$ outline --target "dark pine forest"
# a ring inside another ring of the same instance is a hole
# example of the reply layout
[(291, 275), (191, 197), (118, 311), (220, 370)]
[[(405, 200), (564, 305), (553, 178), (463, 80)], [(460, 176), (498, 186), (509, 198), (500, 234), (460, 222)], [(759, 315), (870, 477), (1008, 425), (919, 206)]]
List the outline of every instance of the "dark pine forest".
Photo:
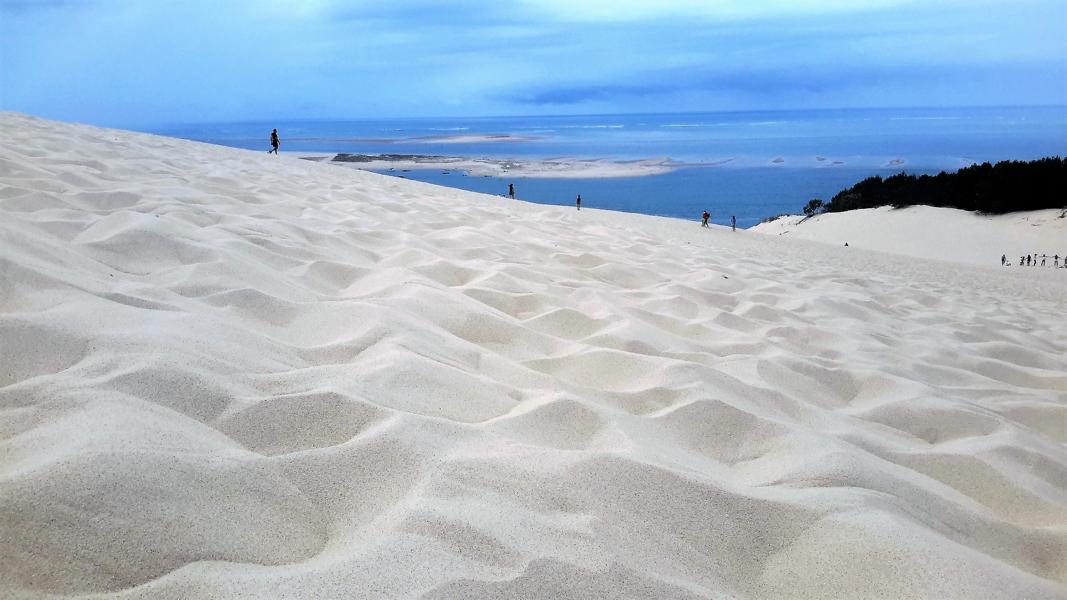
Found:
[(890, 205), (896, 207), (923, 205), (954, 208), (992, 214), (1053, 208), (1067, 208), (1067, 161), (1059, 157), (1050, 157), (1028, 162), (1016, 161), (976, 164), (953, 173), (942, 172), (936, 175), (911, 175), (903, 172), (884, 179), (879, 176), (870, 177), (835, 195), (831, 201), (822, 206), (824, 212), (837, 212)]

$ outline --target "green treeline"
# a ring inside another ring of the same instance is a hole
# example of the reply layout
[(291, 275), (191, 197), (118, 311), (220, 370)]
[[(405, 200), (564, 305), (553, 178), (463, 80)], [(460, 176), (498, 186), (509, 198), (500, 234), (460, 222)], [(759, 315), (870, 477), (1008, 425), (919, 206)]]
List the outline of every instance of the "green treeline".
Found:
[(1020, 161), (976, 164), (953, 173), (942, 172), (934, 176), (926, 175), (917, 176), (902, 173), (883, 179), (879, 176), (870, 177), (835, 195), (831, 201), (822, 206), (824, 212), (836, 212), (889, 205), (896, 207), (923, 205), (954, 208), (993, 214), (1042, 209), (1067, 207), (1067, 162), (1058, 156), (1028, 162)]

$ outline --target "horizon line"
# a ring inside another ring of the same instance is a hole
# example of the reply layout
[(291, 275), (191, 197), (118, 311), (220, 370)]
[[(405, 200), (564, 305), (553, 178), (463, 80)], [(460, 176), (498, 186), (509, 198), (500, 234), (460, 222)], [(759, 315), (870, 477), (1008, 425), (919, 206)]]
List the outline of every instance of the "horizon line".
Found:
[(866, 107), (856, 106), (813, 108), (735, 109), (702, 110), (698, 111), (624, 112), (526, 113), (471, 115), (446, 115), (426, 116), (422, 115), (350, 117), (329, 116), (319, 117), (264, 117), (251, 119), (156, 122), (156, 126), (234, 124), (257, 124), (280, 121), (299, 123), (322, 122), (384, 122), (394, 120), (428, 120), (496, 119), (541, 118), (604, 117), (617, 116), (625, 117), (642, 116), (717, 114), (774, 113), (790, 112), (809, 113), (825, 111), (873, 111), (896, 110), (948, 110), (971, 109), (1067, 109), (1067, 103), (1062, 104), (1002, 104), (980, 105), (903, 105)]

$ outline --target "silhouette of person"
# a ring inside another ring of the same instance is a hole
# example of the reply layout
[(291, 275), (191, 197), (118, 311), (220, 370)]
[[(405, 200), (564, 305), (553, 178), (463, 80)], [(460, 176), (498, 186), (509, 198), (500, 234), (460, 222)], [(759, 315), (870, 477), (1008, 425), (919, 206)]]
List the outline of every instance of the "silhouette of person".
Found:
[(578, 194), (576, 200), (576, 207), (580, 212), (581, 204), (581, 198), (580, 194)]
[(702, 214), (702, 227), (709, 227), (708, 222), (708, 221), (710, 217), (710, 213), (709, 212), (705, 210)]
[(736, 216), (731, 215), (731, 223), (732, 231), (736, 231)]
[(1027, 266), (1031, 266), (1031, 255), (1027, 255), (1026, 258), (1026, 264)]
[(1002, 255), (1002, 266), (1004, 266), (1006, 262), (1006, 255)]
[(1024, 264), (1025, 258), (1024, 256), (1020, 256), (1020, 259), (1019, 266), (1023, 266)]
[(514, 199), (515, 197), (514, 187), (513, 183), (509, 183), (508, 190), (508, 194), (510, 198)]
[(1059, 260), (1059, 255), (1057, 254), (1058, 255), (1054, 255), (1054, 262), (1053, 266), (1054, 268), (1058, 268), (1059, 266), (1058, 262)]
[(1043, 254), (1041, 257), (1041, 265), (1039, 266), (1045, 267), (1046, 265), (1046, 261), (1047, 255)]
[(276, 127), (272, 131), (270, 135), (270, 141), (272, 148), (268, 153), (274, 153), (276, 156), (278, 153), (280, 143)]

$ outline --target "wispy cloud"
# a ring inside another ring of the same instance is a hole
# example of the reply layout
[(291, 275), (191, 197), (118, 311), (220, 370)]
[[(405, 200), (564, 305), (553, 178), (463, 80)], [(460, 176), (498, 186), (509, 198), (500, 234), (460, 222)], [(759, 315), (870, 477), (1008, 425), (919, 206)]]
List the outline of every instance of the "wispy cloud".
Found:
[(87, 4), (93, 0), (0, 0), (0, 13), (5, 12), (11, 13), (24, 12), (45, 11), (82, 6)]
[[(579, 2), (571, 0), (522, 0), (521, 4), (533, 11), (544, 13), (561, 20), (587, 22), (645, 21), (659, 19), (696, 19), (704, 21), (737, 21), (773, 17), (811, 16), (835, 13), (861, 13), (884, 8), (911, 5), (914, 0), (867, 0), (861, 3), (850, 0), (763, 0), (756, 2), (749, 0), (660, 0), (653, 2), (642, 0), (587, 0)], [(931, 0), (941, 4), (955, 4), (944, 0)]]
[(0, 0), (0, 107), (118, 125), (133, 120), (191, 120), (287, 116), (336, 117), (546, 112), (723, 109), (831, 105), (928, 104), (935, 95), (939, 104), (1067, 103), (1067, 90), (1049, 79), (1067, 64), (1067, 5), (1060, 0), (1019, 0), (1009, 6), (987, 0), (874, 0), (862, 3), (840, 0), (773, 0), (758, 3), (735, 0), (524, 0), (512, 3), (486, 0), (437, 1), (245, 0), (160, 3), (131, 0)]

